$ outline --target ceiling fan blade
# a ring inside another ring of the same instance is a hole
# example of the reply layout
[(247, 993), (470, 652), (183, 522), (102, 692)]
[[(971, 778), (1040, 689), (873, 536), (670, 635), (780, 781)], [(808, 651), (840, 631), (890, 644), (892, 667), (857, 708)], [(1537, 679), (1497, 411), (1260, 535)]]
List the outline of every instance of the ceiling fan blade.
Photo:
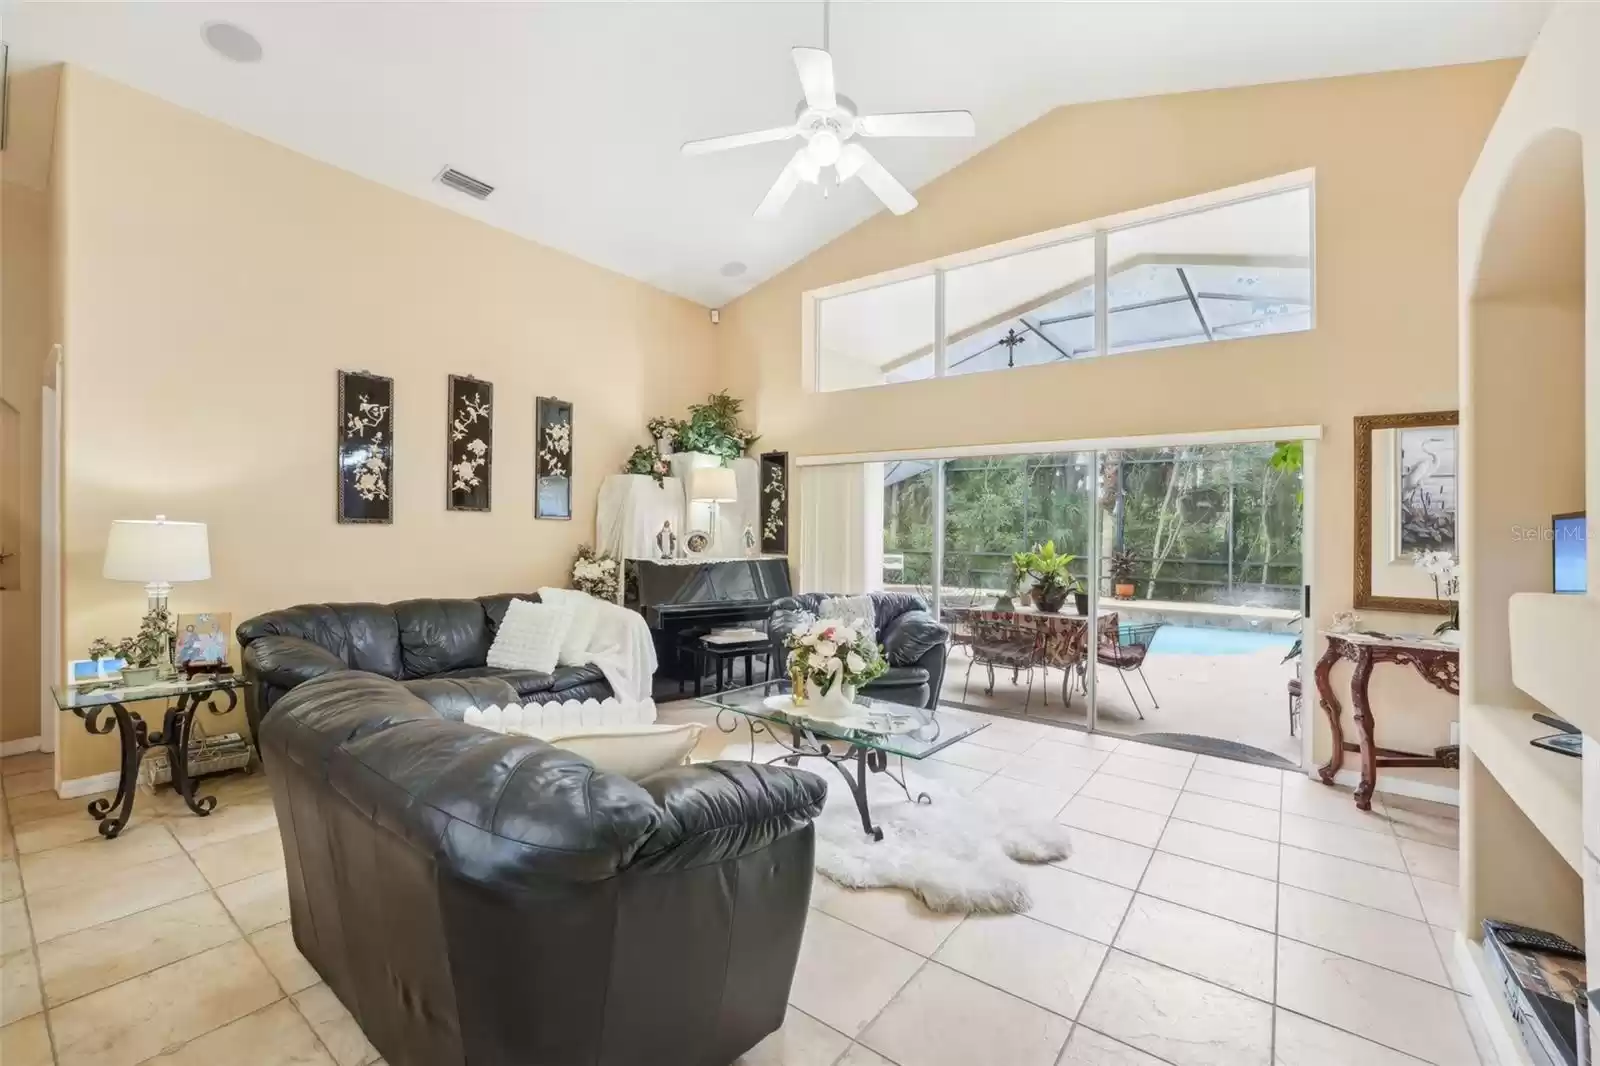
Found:
[(826, 50), (804, 47), (794, 47), (793, 56), (808, 107), (824, 110), (834, 109), (837, 105), (832, 59)]
[(858, 144), (846, 144), (837, 165), (837, 170), (841, 181), (858, 175), (866, 186), (896, 215), (906, 214), (917, 206), (916, 198), (868, 152)]
[(752, 132), (686, 142), (681, 147), (682, 155), (689, 156), (707, 154), (747, 146), (783, 140), (797, 135), (799, 131), (794, 125)]
[(764, 198), (753, 213), (755, 218), (764, 219), (775, 217), (797, 188), (802, 179), (800, 163), (805, 155), (805, 149), (801, 148), (782, 170)]
[(966, 137), (975, 135), (975, 123), (969, 111), (935, 111), (859, 116), (856, 121), (856, 133), (870, 137)]

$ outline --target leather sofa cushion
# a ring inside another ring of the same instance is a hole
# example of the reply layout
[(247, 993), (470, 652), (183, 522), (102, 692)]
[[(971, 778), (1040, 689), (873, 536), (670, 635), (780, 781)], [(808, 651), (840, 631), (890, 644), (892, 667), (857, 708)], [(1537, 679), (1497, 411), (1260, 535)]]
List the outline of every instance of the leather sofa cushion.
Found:
[(402, 669), (398, 623), (391, 606), (372, 603), (333, 603), (301, 605), (267, 613), (248, 620), (237, 628), (239, 638), (243, 644), (268, 635), (294, 636), (315, 644), (341, 659), (350, 667), (394, 679), (400, 678)]
[(891, 666), (879, 677), (868, 683), (865, 687), (869, 690), (929, 685), (930, 679), (929, 672), (922, 667)]
[(522, 600), (534, 603), (542, 602), (538, 593), (523, 593), (499, 594), (477, 598), (485, 613), (491, 643), (499, 628), (509, 604), (514, 600)]
[(578, 688), (604, 682), (604, 674), (592, 663), (574, 666), (560, 666), (552, 673), (530, 670), (503, 669), (485, 666), (470, 667), (446, 671), (436, 676), (452, 679), (493, 678), (506, 681), (522, 696), (550, 693), (565, 693)]
[(582, 664), (558, 666), (553, 675), (552, 692), (565, 692), (575, 688), (597, 684), (605, 684), (605, 676), (598, 666), (587, 663)]
[(404, 677), (408, 679), (435, 676), (466, 668), (484, 666), (488, 649), (492, 639), (484, 607), (475, 599), (418, 599), (393, 604), (393, 612), (399, 628), (398, 640)]
[(541, 671), (531, 670), (503, 669), (484, 666), (479, 666), (446, 671), (436, 676), (447, 679), (472, 679), (491, 678), (505, 681), (521, 696), (551, 691), (554, 681), (553, 675)]

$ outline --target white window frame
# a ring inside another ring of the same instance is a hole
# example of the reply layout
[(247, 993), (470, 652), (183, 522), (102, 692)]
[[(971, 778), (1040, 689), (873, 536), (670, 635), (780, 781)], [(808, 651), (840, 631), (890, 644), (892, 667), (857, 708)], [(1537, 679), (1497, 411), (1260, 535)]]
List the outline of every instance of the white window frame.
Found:
[[(908, 384), (896, 382), (829, 390), (823, 389), (820, 351), (822, 303), (826, 300), (932, 275), (934, 282), (934, 374), (932, 380), (947, 378), (944, 302), (945, 276), (949, 271), (1089, 238), (1095, 241), (1095, 358), (1108, 355), (1109, 327), (1107, 242), (1111, 233), (1302, 189), (1310, 194), (1309, 244), (1311, 305), (1309, 330), (1317, 327), (1316, 215), (1315, 169), (1309, 168), (1241, 185), (1053, 229), (803, 292), (801, 296), (801, 385), (807, 392), (850, 391)], [(1168, 347), (1215, 343), (1202, 340)], [(1123, 354), (1162, 349), (1137, 349)]]

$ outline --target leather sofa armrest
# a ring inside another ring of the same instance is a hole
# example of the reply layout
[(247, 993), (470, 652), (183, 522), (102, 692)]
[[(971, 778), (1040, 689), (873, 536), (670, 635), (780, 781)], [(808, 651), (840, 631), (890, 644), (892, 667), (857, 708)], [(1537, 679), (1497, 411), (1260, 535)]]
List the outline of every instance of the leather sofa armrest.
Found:
[(253, 639), (243, 650), (244, 665), (266, 682), (279, 688), (288, 689), (325, 674), (347, 670), (348, 666), (343, 659), (312, 642), (298, 637), (283, 635), (271, 635)]
[(950, 629), (934, 618), (929, 611), (913, 610), (896, 617), (880, 635), (886, 656), (891, 665), (906, 666), (915, 664), (932, 649), (947, 645), (950, 637)]
[(637, 783), (653, 797), (663, 813), (663, 821), (640, 849), (632, 865), (658, 870), (679, 870), (734, 859), (760, 850), (788, 835), (806, 828), (821, 811), (828, 790), (823, 779), (808, 771), (741, 762), (719, 761), (672, 768), (642, 779)]

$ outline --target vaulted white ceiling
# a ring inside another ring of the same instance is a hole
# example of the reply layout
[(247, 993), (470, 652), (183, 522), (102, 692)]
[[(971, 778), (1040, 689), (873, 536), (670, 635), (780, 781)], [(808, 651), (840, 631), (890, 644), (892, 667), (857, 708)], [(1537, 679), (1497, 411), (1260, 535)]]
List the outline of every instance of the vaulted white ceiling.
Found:
[[(720, 306), (869, 217), (880, 205), (855, 181), (824, 198), (820, 186), (803, 186), (776, 221), (756, 221), (750, 215), (794, 147), (782, 142), (699, 159), (679, 157), (681, 141), (781, 124), (792, 119), (799, 92), (788, 48), (822, 43), (821, 3), (470, 4), (466, 3), (8, 3), (0, 9), (0, 28), (17, 63), (68, 61), (358, 174), (703, 303)], [(867, 112), (967, 108), (975, 114), (979, 136), (967, 141), (878, 141), (873, 151), (913, 190), (1059, 104), (1480, 60), (1526, 54), (1550, 5), (1544, 0), (1328, 0), (1197, 3), (840, 3), (833, 6), (830, 45), (841, 90)], [(203, 45), (200, 28), (212, 19), (236, 22), (260, 39), (265, 58), (252, 65), (231, 64)], [(497, 186), (482, 204), (432, 182), (446, 164)], [(740, 276), (724, 276), (731, 262), (747, 266)]]

